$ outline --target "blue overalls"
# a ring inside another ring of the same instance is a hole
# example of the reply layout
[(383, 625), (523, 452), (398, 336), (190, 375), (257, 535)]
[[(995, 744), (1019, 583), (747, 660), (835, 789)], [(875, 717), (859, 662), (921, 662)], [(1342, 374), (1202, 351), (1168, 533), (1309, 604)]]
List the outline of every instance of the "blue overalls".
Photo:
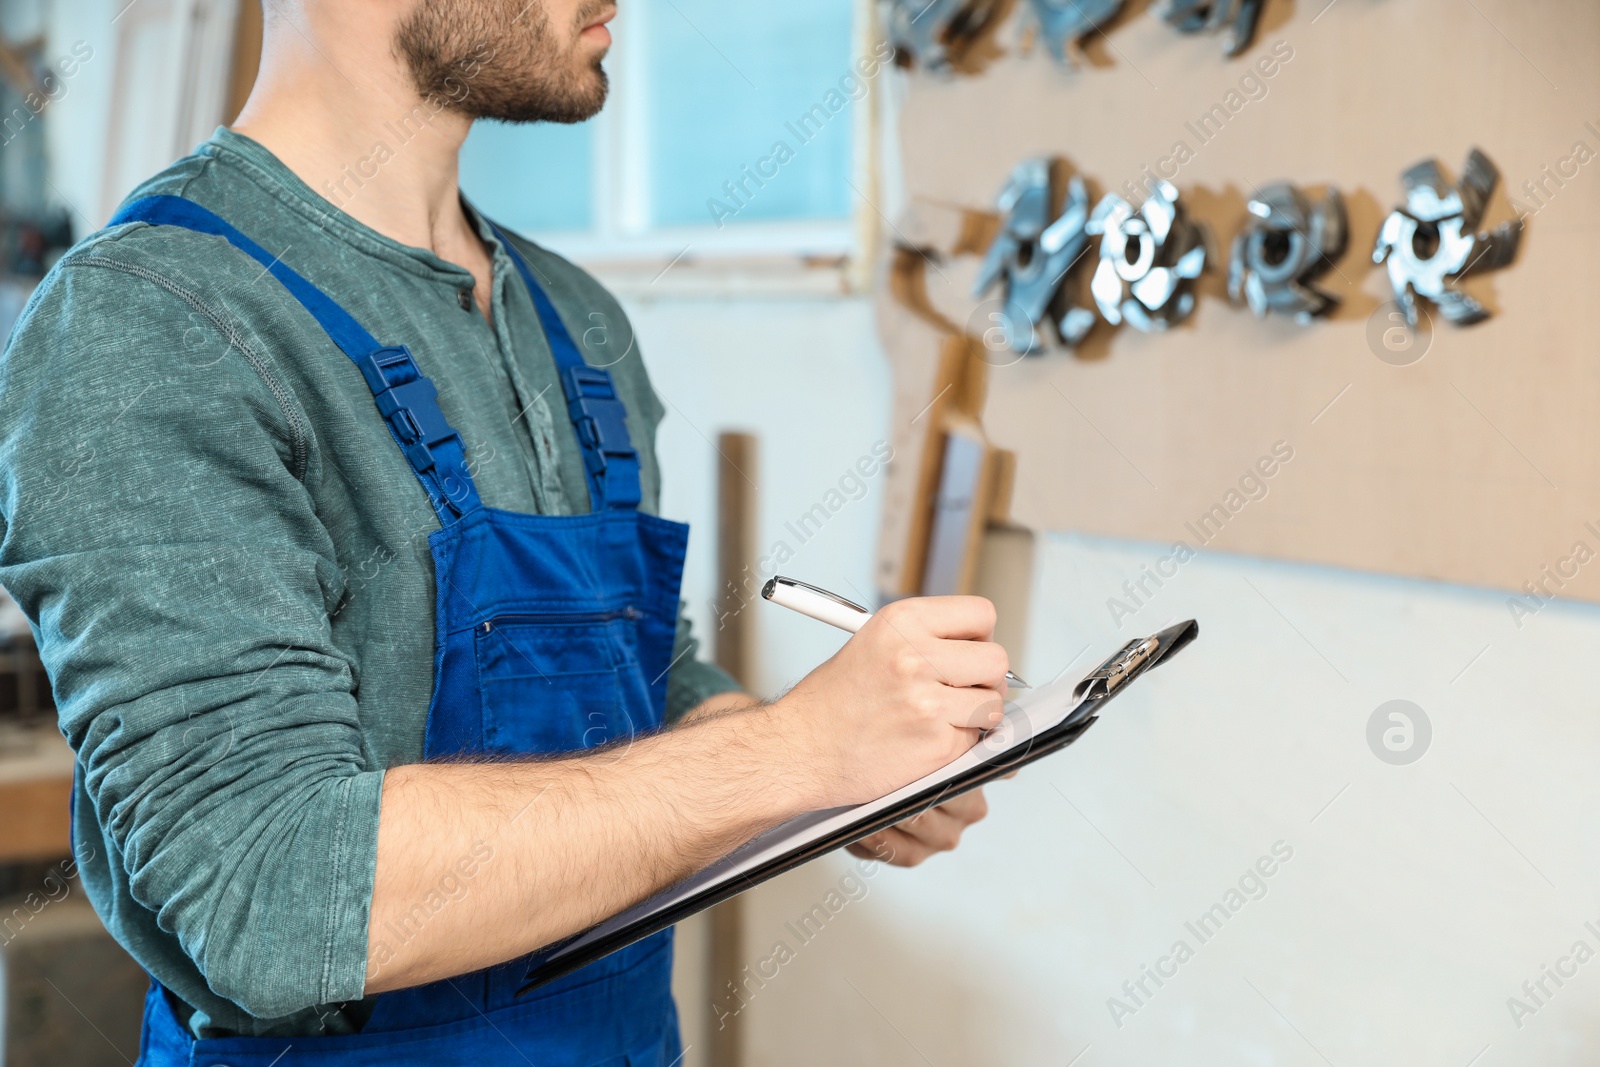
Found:
[[(436, 674), (424, 745), (427, 758), (480, 753), (523, 755), (580, 750), (662, 725), (688, 527), (639, 512), (639, 464), (609, 372), (589, 367), (525, 260), (499, 230), (495, 231), (527, 284), (551, 347), (585, 462), (592, 512), (576, 516), (542, 516), (485, 508), (469, 475), (462, 438), (445, 422), (432, 385), (404, 347), (383, 346), (337, 303), (217, 216), (179, 197), (157, 196), (128, 203), (111, 222), (174, 225), (224, 238), (265, 266), (311, 314), (365, 378), (397, 445), (416, 474), (443, 525), (428, 538), (436, 571)], [(676, 1010), (670, 994), (671, 932), (667, 930), (518, 999), (528, 965), (527, 958), (423, 987), (382, 994), (360, 1034), (319, 1037), (194, 1039), (176, 1020), (163, 989), (154, 985), (147, 1001), (139, 1067), (226, 1067), (503, 1064), (584, 1067), (668, 1067), (680, 1057)]]

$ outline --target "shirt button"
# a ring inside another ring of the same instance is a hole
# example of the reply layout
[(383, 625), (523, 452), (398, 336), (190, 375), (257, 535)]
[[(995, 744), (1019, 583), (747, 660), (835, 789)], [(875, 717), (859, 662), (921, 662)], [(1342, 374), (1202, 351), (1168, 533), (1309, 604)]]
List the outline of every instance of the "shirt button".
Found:
[(469, 311), (473, 310), (474, 304), (473, 291), (471, 287), (464, 287), (459, 289), (457, 295), (458, 303), (462, 310)]

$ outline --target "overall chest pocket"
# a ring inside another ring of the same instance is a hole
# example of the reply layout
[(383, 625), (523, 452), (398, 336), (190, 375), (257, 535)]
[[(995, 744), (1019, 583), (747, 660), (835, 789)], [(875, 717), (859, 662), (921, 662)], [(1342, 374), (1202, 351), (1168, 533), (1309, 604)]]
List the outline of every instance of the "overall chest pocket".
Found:
[(477, 626), (475, 633), (476, 662), (483, 705), (484, 744), (491, 751), (509, 754), (551, 753), (581, 751), (624, 740), (655, 725), (648, 687), (637, 658), (637, 626), (640, 615), (633, 607), (604, 612), (501, 615)]

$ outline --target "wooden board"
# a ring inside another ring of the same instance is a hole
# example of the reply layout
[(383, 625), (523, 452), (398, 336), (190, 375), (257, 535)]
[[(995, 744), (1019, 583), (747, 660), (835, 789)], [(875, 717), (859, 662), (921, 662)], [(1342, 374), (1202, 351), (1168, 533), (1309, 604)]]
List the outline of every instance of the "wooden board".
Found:
[[(1600, 153), (1600, 6), (1589, 0), (1553, 0), (1533, 7), (1500, 0), (1269, 0), (1256, 42), (1243, 56), (1224, 61), (1218, 37), (1178, 35), (1137, 0), (1119, 22), (1089, 44), (1090, 67), (1064, 72), (1040, 50), (1022, 55), (1013, 24), (1001, 32), (1009, 51), (976, 76), (943, 79), (910, 74), (895, 130), (910, 209), (895, 228), (948, 251), (962, 244), (963, 208), (987, 210), (1014, 164), (1031, 155), (1057, 155), (1089, 180), (1095, 198), (1163, 161), (1191, 214), (1212, 229), (1213, 256), (1194, 318), (1166, 335), (1098, 325), (1081, 351), (988, 366), (982, 421), (992, 443), (1018, 452), (1012, 518), (1035, 529), (1071, 529), (1516, 589), (1530, 580), (1564, 596), (1600, 599), (1600, 569), (1572, 559), (1578, 541), (1600, 558), (1600, 372), (1590, 313), (1600, 230), (1600, 160), (1573, 162), (1576, 143)], [(1379, 221), (1401, 198), (1400, 172), (1431, 155), (1453, 175), (1476, 144), (1503, 172), (1487, 223), (1530, 209), (1518, 262), (1466, 284), (1495, 314), (1485, 324), (1457, 329), (1436, 319), (1425, 357), (1405, 367), (1379, 360), (1388, 278), (1369, 258)], [(1340, 188), (1350, 209), (1351, 248), (1320, 284), (1345, 301), (1333, 319), (1304, 327), (1230, 307), (1224, 291), (1225, 255), (1254, 187), (1279, 179)], [(930, 398), (943, 340), (929, 318), (909, 312), (884, 286), (879, 323), (896, 372), (897, 450), (880, 571), (892, 585), (920, 505), (914, 418)], [(950, 322), (968, 324), (978, 303), (968, 292), (978, 257), (962, 254), (925, 273), (928, 303)], [(1194, 124), (1213, 106), (1244, 101), (1204, 142)], [(1254, 65), (1273, 52), (1292, 55), (1266, 79)], [(1179, 141), (1193, 156), (1172, 170)], [(1523, 188), (1531, 180), (1545, 184), (1538, 201)]]
[(0, 863), (53, 859), (70, 855), (69, 803), (72, 789), (73, 753), (52, 725), (22, 730), (7, 725), (0, 733), (0, 813)]

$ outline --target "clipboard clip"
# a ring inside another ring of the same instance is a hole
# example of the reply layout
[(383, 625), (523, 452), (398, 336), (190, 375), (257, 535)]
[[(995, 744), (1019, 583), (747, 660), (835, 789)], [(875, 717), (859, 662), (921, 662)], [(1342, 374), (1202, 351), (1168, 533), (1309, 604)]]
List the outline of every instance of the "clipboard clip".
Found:
[(1107, 659), (1074, 688), (1074, 698), (1081, 701), (1083, 713), (1116, 693), (1129, 682), (1193, 641), (1198, 633), (1198, 624), (1191, 619), (1166, 628), (1151, 636), (1131, 641)]
[(1200, 633), (1200, 626), (1191, 618), (1149, 636), (1129, 641), (1093, 670), (1072, 691), (1072, 697), (1087, 707), (1092, 707), (1110, 696), (1191, 641)]
[(1086, 701), (1097, 701), (1112, 695), (1152, 664), (1163, 645), (1158, 635), (1131, 641), (1111, 656), (1078, 684), (1073, 698)]

